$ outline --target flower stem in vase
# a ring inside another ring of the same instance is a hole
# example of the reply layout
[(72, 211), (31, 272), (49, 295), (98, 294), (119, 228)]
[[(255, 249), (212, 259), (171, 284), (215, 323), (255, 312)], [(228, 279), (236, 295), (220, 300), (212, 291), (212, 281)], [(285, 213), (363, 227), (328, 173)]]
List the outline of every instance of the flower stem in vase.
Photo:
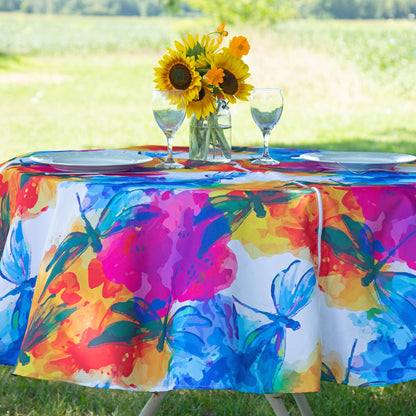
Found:
[(190, 159), (205, 160), (215, 162), (225, 163), (231, 161), (231, 117), (228, 107), (223, 103), (219, 104), (217, 113), (214, 113), (205, 118), (198, 119), (193, 115), (190, 121), (190, 142), (189, 155)]

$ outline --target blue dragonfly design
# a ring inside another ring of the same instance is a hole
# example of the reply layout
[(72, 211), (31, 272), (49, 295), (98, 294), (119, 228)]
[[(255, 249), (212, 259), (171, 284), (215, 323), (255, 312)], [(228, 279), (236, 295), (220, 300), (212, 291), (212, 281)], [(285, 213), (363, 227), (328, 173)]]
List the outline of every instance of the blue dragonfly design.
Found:
[(38, 276), (31, 274), (31, 255), (23, 235), (22, 222), (19, 222), (10, 232), (9, 244), (5, 246), (0, 267), (0, 277), (16, 286), (0, 298), (0, 362), (4, 364), (13, 365), (18, 361), (25, 365), (29, 363), (30, 359), (26, 352), (46, 339), (54, 329), (76, 309), (68, 308), (66, 304), (49, 308), (44, 305), (51, 305), (55, 295), (51, 295), (41, 307), (35, 311), (32, 322), (28, 324), (34, 288)]
[[(166, 342), (171, 351), (183, 351), (201, 357), (204, 345), (203, 339), (192, 331), (200, 327), (208, 327), (212, 326), (212, 321), (201, 314), (197, 307), (189, 305), (182, 306), (173, 313), (171, 311), (173, 300), (173, 290), (171, 290), (168, 300), (154, 299), (151, 304), (142, 298), (131, 298), (124, 302), (117, 302), (110, 307), (111, 311), (122, 316), (127, 319), (118, 321), (107, 326), (100, 335), (90, 341), (87, 347), (95, 347), (105, 344), (118, 344), (130, 346), (134, 346), (157, 340), (156, 348), (160, 353), (164, 348)], [(160, 317), (156, 311), (168, 306), (164, 317)], [(175, 272), (172, 282), (173, 289), (177, 275)]]
[(37, 276), (31, 274), (30, 263), (30, 254), (24, 241), (22, 227), (22, 223), (19, 221), (9, 234), (10, 238), (4, 249), (0, 267), (0, 278), (10, 283), (14, 287), (0, 298), (0, 362), (4, 364), (11, 365), (15, 364), (27, 325), (28, 318), (32, 301), (33, 292)]
[(266, 316), (270, 322), (258, 327), (249, 333), (245, 340), (244, 362), (247, 370), (253, 370), (253, 365), (257, 364), (257, 373), (265, 380), (271, 380), (272, 385), (268, 386), (268, 390), (273, 391), (275, 386), (279, 381), (277, 376), (283, 363), (285, 355), (285, 335), (286, 329), (299, 330), (302, 325), (294, 318), (311, 300), (316, 284), (316, 277), (312, 267), (302, 274), (301, 270), (302, 264), (300, 260), (295, 260), (288, 267), (277, 274), (272, 281), (271, 294), (276, 313), (261, 311), (234, 298), (238, 303), (254, 312)]
[(192, 329), (211, 325), (210, 320), (203, 316), (196, 307), (188, 305), (180, 307), (174, 314), (167, 313), (165, 317), (161, 318), (154, 309), (154, 305), (147, 302), (141, 298), (133, 298), (123, 302), (118, 302), (111, 306), (111, 311), (124, 317), (126, 319), (118, 321), (107, 326), (100, 335), (96, 337), (89, 342), (88, 347), (96, 347), (107, 344), (114, 344), (131, 346), (135, 346), (156, 340), (158, 341), (156, 348), (159, 352), (163, 351), (166, 342), (170, 350), (183, 351), (200, 357), (204, 348), (204, 343), (201, 337), (192, 331)]

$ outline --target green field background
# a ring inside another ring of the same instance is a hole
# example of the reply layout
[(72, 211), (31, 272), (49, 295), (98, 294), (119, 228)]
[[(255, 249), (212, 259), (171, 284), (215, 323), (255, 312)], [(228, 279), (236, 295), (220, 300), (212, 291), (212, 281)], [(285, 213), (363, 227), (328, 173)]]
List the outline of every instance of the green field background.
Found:
[[(153, 85), (153, 68), (174, 40), (191, 33), (203, 34), (216, 29), (218, 23), (207, 19), (94, 17), (0, 14), (0, 162), (15, 156), (39, 150), (125, 147), (143, 144), (165, 145), (165, 141), (152, 116), (151, 101)], [(416, 21), (371, 21), (293, 20), (266, 29), (245, 25), (227, 26), (231, 36), (245, 34), (252, 46), (246, 61), (250, 65), (251, 83), (257, 87), (280, 87), (284, 90), (285, 106), (282, 118), (272, 134), (271, 146), (342, 150), (384, 151), (416, 154), (416, 52)], [(138, 415), (150, 393), (102, 390), (67, 384), (10, 376), (10, 368), (0, 365), (0, 415), (37, 416), (105, 416)], [(411, 416), (416, 410), (416, 383), (410, 382), (391, 386), (375, 388), (352, 388), (324, 383), (320, 392), (307, 395), (316, 416)], [(263, 396), (224, 391), (179, 391), (171, 394), (163, 403), (159, 415), (228, 416), (232, 415), (271, 416), (273, 412)], [(251, 118), (247, 101), (231, 105), (234, 145), (261, 145), (261, 135)], [(188, 125), (186, 121), (177, 134), (175, 145), (188, 145)], [(291, 415), (299, 415), (292, 397), (287, 394), (285, 401)]]
[[(153, 85), (153, 68), (174, 40), (189, 33), (206, 33), (216, 29), (217, 23), (206, 19), (99, 17), (0, 14), (0, 126), (1, 160), (36, 150), (123, 147), (142, 144), (165, 144), (164, 136), (158, 129), (152, 115), (151, 100)], [(271, 138), (271, 146), (348, 150), (373, 150), (415, 153), (416, 121), (416, 90), (414, 86), (416, 67), (416, 21), (373, 21), (293, 20), (265, 29), (246, 25), (228, 26), (230, 36), (243, 34), (248, 37), (252, 48), (246, 60), (250, 68), (250, 82), (257, 87), (281, 87), (286, 100), (283, 115)], [(261, 145), (261, 135), (251, 118), (248, 103), (240, 101), (231, 106), (233, 122), (233, 145)], [(188, 120), (178, 131), (175, 144), (188, 145)]]

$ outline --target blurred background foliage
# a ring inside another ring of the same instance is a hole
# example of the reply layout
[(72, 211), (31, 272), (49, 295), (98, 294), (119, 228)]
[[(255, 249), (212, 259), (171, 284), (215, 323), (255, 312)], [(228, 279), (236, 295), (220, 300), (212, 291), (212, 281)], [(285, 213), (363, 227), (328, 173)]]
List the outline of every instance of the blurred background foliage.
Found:
[(279, 20), (297, 17), (340, 18), (345, 19), (370, 19), (413, 18), (416, 13), (416, 0), (240, 0), (236, 2), (225, 0), (83, 0), (0, 0), (0, 11), (19, 11), (24, 13), (45, 14), (70, 14), (103, 15), (146, 16), (174, 15), (178, 16), (206, 14), (228, 22), (239, 20), (265, 24)]

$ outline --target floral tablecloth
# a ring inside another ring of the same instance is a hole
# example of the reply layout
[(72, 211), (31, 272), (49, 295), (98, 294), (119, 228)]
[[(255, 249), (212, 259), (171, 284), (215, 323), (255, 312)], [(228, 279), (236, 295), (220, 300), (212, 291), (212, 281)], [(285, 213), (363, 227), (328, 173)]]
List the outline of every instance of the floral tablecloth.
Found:
[(153, 167), (165, 154), (163, 147), (150, 146), (137, 149), (155, 158), (125, 173), (100, 175), (67, 174), (35, 163), (26, 155), (0, 168), (0, 363), (14, 365), (13, 374), (44, 379), (66, 381), (95, 387), (155, 391), (189, 388), (206, 389), (229, 389), (257, 393), (318, 391), (322, 380), (357, 386), (382, 385), (416, 379), (416, 164), (402, 165), (392, 170), (355, 174), (298, 158), (306, 150), (274, 149), (270, 153), (282, 163), (273, 167), (251, 166), (249, 159), (258, 149), (234, 148), (232, 164), (219, 165), (187, 160), (186, 148), (177, 148), (176, 158), (186, 164), (185, 170), (159, 171)]

